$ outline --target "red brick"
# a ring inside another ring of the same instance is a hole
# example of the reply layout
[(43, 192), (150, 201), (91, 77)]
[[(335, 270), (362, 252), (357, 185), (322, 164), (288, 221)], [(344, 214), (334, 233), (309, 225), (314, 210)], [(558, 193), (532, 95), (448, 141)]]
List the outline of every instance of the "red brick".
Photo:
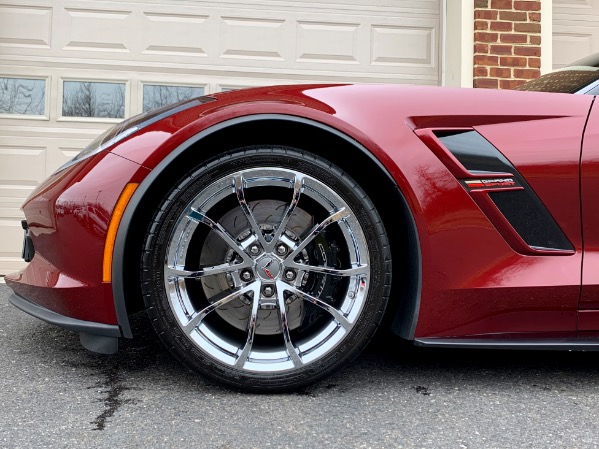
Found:
[(528, 14), (528, 20), (532, 22), (541, 22), (541, 15), (540, 13), (530, 12)]
[(503, 78), (511, 78), (511, 68), (497, 67), (491, 67), (489, 73), (490, 77)]
[(499, 14), (499, 19), (501, 20), (505, 20), (513, 22), (522, 21), (526, 21), (527, 19), (527, 13), (525, 12), (505, 11), (501, 11)]
[(521, 85), (526, 81), (522, 80), (501, 80), (500, 83), (500, 88), (503, 89), (513, 89)]
[(491, 0), (491, 8), (494, 9), (504, 9), (510, 10), (513, 8), (513, 4), (512, 0)]
[(479, 31), (474, 33), (474, 41), (477, 42), (483, 43), (487, 42), (490, 43), (497, 42), (499, 36), (498, 33), (494, 33), (482, 32)]
[(514, 54), (520, 56), (541, 56), (541, 48), (536, 46), (529, 47), (517, 46), (515, 47), (514, 48)]
[(488, 0), (475, 0), (474, 8), (488, 8)]
[(514, 24), (514, 31), (518, 32), (529, 33), (541, 33), (541, 24), (539, 23), (518, 23)]
[(531, 79), (538, 78), (540, 75), (540, 70), (536, 69), (532, 69), (528, 68), (524, 69), (519, 68), (515, 68), (514, 71), (514, 78), (527, 79)]
[[(474, 65), (491, 66), (498, 66), (499, 64), (499, 59), (497, 56), (481, 55), (474, 55)], [(525, 63), (524, 68), (526, 65)]]
[(473, 82), (474, 87), (479, 88), (484, 88), (497, 89), (499, 84), (497, 79), (487, 78), (477, 78), (479, 79), (474, 79), (474, 84)]
[(487, 77), (488, 75), (488, 71), (487, 67), (474, 67), (474, 77)]
[(490, 23), (490, 29), (494, 31), (510, 31), (510, 33), (513, 29), (513, 24), (510, 22), (506, 22), (494, 21)]
[(527, 43), (529, 37), (525, 34), (514, 34), (502, 33), (500, 37), (500, 42), (505, 43)]
[(506, 67), (526, 67), (527, 65), (527, 58), (523, 57), (516, 57), (506, 56), (500, 58), (500, 65)]
[(489, 28), (489, 23), (488, 21), (480, 20), (476, 20), (474, 24), (474, 29), (477, 30), (488, 30)]
[(533, 35), (529, 36), (529, 43), (533, 45), (540, 45), (541, 43), (541, 36), (531, 36)]
[(476, 43), (474, 46), (474, 52), (478, 54), (487, 54), (489, 51), (489, 45), (487, 44)]
[[(494, 10), (486, 10), (478, 9), (476, 10), (475, 11), (475, 19), (490, 20), (496, 20), (498, 16), (498, 11)], [(525, 14), (527, 13), (523, 13), (521, 14)]]
[(513, 47), (510, 45), (491, 45), (490, 48), (490, 53), (494, 55), (512, 55), (512, 51)]
[(528, 67), (535, 68), (540, 68), (541, 66), (541, 60), (540, 58), (532, 57), (530, 58), (528, 58)]
[(514, 4), (514, 8), (515, 10), (524, 11), (540, 11), (541, 9), (541, 2), (539, 1), (515, 1)]

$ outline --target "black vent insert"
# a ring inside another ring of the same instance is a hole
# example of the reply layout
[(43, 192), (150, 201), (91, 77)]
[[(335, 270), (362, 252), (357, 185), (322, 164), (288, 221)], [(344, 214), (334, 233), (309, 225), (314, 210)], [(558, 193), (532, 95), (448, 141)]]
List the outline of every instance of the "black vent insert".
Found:
[(570, 242), (569, 242), (553, 218), (539, 200), (532, 192), (525, 190), (517, 191), (490, 192), (489, 196), (516, 231), (530, 247), (565, 250), (574, 250)]

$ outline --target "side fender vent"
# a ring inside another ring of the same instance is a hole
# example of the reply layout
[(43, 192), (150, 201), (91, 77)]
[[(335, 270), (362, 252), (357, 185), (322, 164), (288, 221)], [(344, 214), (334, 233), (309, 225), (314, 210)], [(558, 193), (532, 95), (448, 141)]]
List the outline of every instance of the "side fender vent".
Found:
[(494, 146), (473, 128), (416, 129), (415, 132), (436, 155), (456, 178), (511, 246), (517, 251), (524, 254), (566, 255), (574, 253), (574, 248), (550, 213), (531, 187), (510, 161)]

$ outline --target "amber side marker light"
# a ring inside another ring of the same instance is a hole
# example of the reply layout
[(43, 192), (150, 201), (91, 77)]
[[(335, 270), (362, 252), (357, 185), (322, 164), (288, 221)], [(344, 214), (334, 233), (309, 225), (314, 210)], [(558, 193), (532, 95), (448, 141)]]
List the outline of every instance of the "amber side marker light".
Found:
[(103, 261), (103, 274), (102, 281), (106, 283), (111, 282), (112, 276), (111, 277), (113, 253), (117, 233), (122, 217), (130, 199), (139, 185), (138, 183), (128, 183), (122, 192), (116, 204), (111, 218), (106, 237)]

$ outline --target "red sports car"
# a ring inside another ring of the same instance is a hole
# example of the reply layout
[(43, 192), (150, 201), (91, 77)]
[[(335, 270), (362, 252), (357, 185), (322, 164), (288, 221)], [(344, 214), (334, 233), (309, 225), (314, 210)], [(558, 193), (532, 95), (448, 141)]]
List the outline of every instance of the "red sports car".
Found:
[(91, 351), (115, 353), (120, 337), (133, 338), (128, 316), (145, 308), (159, 336), (177, 358), (199, 372), (234, 387), (263, 391), (281, 391), (300, 387), (327, 376), (357, 356), (381, 325), (418, 345), (461, 347), (599, 349), (599, 109), (593, 105), (599, 89), (598, 55), (526, 84), (521, 92), (405, 86), (319, 85), (266, 87), (201, 97), (130, 118), (107, 131), (37, 188), (23, 206), (27, 268), (6, 278), (15, 306), (39, 318), (79, 333), (82, 344)]

